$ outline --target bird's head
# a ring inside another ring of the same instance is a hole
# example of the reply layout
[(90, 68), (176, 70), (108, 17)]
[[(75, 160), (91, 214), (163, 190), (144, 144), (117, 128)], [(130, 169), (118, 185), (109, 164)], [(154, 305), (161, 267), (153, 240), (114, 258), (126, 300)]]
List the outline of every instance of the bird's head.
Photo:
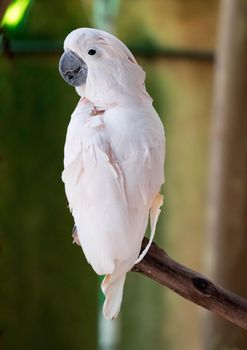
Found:
[(151, 101), (146, 92), (144, 83), (145, 79), (145, 73), (137, 63), (136, 60), (128, 48), (118, 39), (112, 35), (104, 31), (90, 28), (81, 28), (73, 31), (66, 37), (64, 44), (64, 51), (59, 63), (59, 70), (62, 76), (67, 83), (75, 87), (79, 95), (87, 98), (97, 106), (110, 105), (118, 103), (127, 98), (138, 98)]

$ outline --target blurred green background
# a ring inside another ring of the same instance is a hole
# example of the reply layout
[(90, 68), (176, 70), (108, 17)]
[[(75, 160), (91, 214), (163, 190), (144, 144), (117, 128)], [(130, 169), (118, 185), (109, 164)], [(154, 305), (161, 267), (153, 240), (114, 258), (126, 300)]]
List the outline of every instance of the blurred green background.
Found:
[[(87, 263), (80, 249), (72, 244), (71, 234), (73, 222), (67, 206), (61, 175), (63, 167), (63, 148), (67, 125), (78, 100), (74, 89), (65, 84), (58, 72), (59, 55), (62, 51), (62, 43), (66, 35), (75, 28), (93, 26), (100, 15), (97, 11), (100, 1), (83, 1), (33, 0), (27, 10), (23, 20), (17, 28), (5, 28), (5, 37), (12, 42), (12, 49), (6, 45), (0, 60), (0, 183), (1, 193), (0, 216), (0, 349), (7, 350), (83, 349), (87, 350), (96, 349), (98, 342), (98, 278)], [(206, 273), (205, 263), (204, 236), (206, 215), (209, 147), (213, 90), (213, 63), (212, 54), (215, 50), (219, 7), (218, 0), (199, 1), (165, 0), (126, 0), (116, 2), (111, 25), (118, 37), (131, 47), (147, 74), (146, 85), (165, 127), (167, 137), (166, 184), (163, 188), (165, 200), (158, 226), (156, 240), (171, 256), (187, 266)], [(141, 275), (129, 273), (120, 317), (121, 329), (119, 349), (124, 350), (198, 350), (202, 349), (202, 319), (206, 312)], [(168, 50), (188, 50), (205, 53), (203, 60), (162, 54), (146, 55), (155, 48), (164, 48)]]

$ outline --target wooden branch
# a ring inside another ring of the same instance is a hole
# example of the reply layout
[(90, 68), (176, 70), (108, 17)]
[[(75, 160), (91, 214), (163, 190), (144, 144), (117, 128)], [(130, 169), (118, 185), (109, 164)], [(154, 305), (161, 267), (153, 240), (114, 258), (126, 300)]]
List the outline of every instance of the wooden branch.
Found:
[[(227, 320), (247, 330), (247, 300), (229, 291), (218, 286), (202, 275), (176, 262), (171, 258), (160, 248), (153, 242), (150, 248), (144, 259), (132, 268), (132, 271), (140, 273), (169, 288), (181, 296), (217, 314)], [(144, 237), (142, 250), (147, 244), (148, 240)]]
[[(247, 300), (215, 284), (202, 275), (178, 263), (168, 256), (163, 249), (162, 249), (153, 242), (148, 252), (142, 260), (132, 268), (132, 272), (138, 272), (167, 287), (186, 299), (211, 311), (217, 314), (223, 318), (247, 330)], [(80, 246), (76, 228), (75, 226), (72, 232), (73, 242)], [(148, 242), (148, 240), (145, 236), (142, 243), (142, 250), (144, 250)]]

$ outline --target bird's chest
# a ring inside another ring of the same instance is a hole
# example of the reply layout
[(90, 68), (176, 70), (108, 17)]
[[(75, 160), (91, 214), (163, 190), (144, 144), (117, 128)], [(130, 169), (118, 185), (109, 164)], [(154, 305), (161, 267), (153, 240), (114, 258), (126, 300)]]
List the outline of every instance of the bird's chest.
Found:
[(99, 147), (103, 151), (107, 153), (111, 152), (114, 156), (120, 160), (134, 159), (147, 142), (147, 138), (146, 136), (149, 132), (147, 125), (146, 127), (145, 114), (142, 110), (137, 111), (130, 108), (123, 108), (117, 107), (107, 110), (102, 113), (95, 114), (91, 105), (83, 108), (78, 106), (72, 116), (68, 129), (65, 148), (65, 163), (66, 163), (82, 150), (95, 146)]
[(105, 141), (105, 142), (127, 136), (128, 132), (128, 128), (131, 128), (131, 123), (127, 121), (128, 117), (128, 113), (121, 112), (117, 109), (104, 111), (96, 111), (92, 108), (86, 109), (88, 110), (77, 108), (72, 115), (67, 134), (67, 141), (73, 143), (82, 142), (92, 144), (96, 143), (100, 140), (101, 142)]

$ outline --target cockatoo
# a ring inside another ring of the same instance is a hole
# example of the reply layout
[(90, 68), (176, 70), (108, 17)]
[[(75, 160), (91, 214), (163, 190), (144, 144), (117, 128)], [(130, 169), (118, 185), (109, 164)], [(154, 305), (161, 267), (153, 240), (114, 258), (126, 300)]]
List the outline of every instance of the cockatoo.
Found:
[[(145, 73), (127, 47), (116, 37), (104, 31), (90, 28), (80, 28), (71, 32), (64, 41), (64, 52), (60, 59), (59, 66), (60, 73), (67, 83), (74, 87), (81, 98), (71, 117), (67, 132), (64, 154), (64, 169), (62, 176), (70, 209), (73, 216), (80, 244), (87, 260), (98, 275), (105, 275), (101, 287), (105, 297), (103, 312), (105, 319), (113, 319), (118, 315), (121, 305), (126, 274), (145, 255), (151, 244), (163, 199), (159, 192), (164, 180), (164, 128), (152, 104), (152, 100), (145, 88)], [(151, 229), (150, 242), (140, 256), (141, 245), (150, 216)]]

